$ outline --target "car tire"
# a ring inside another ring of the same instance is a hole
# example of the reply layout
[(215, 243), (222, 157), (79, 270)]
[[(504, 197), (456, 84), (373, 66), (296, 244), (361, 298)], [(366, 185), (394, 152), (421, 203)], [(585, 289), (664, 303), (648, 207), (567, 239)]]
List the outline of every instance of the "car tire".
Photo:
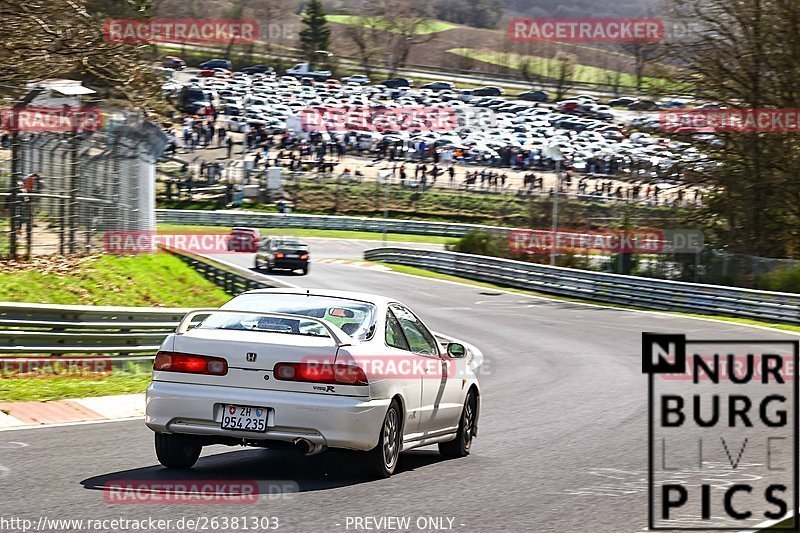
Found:
[(381, 479), (390, 477), (395, 472), (399, 457), (400, 449), (402, 445), (402, 414), (398, 401), (392, 401), (388, 409), (380, 430), (377, 447), (367, 452), (368, 470), (372, 477)]
[(175, 469), (189, 469), (196, 463), (202, 450), (202, 445), (190, 436), (183, 435), (159, 433), (155, 433), (155, 449), (158, 460), (164, 467)]
[(310, 267), (309, 265), (305, 265), (302, 269), (302, 275), (307, 275), (309, 271)]
[(437, 444), (441, 455), (447, 458), (460, 458), (469, 455), (473, 438), (473, 434), (475, 419), (477, 412), (477, 397), (474, 392), (470, 390), (465, 400), (459, 425), (457, 436), (454, 440)]

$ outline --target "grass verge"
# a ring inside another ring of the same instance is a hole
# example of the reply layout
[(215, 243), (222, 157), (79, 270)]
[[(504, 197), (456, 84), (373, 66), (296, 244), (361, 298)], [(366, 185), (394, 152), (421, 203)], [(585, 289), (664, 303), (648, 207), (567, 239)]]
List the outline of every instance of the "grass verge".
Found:
[[(447, 49), (449, 53), (482, 62), (518, 70), (524, 65), (527, 65), (533, 75), (551, 78), (557, 78), (560, 67), (557, 60), (547, 57), (509, 53), (502, 54), (496, 51), (483, 49), (460, 48)], [(618, 80), (617, 83), (622, 86), (636, 86), (636, 75), (583, 64), (576, 64), (568, 81), (587, 83), (607, 83), (611, 80)], [(646, 85), (664, 84), (665, 80), (645, 76), (642, 81)]]
[[(35, 259), (29, 263), (0, 263), (0, 301), (125, 306), (206, 307), (216, 307), (230, 299), (224, 291), (200, 275), (176, 257), (162, 253), (131, 256), (100, 255), (77, 258), (52, 257)], [(99, 377), (0, 377), (0, 400), (5, 401), (40, 401), (144, 392), (150, 381), (150, 364), (129, 362), (113, 370), (109, 376)]]
[[(396, 272), (430, 278), (456, 282), (486, 288), (490, 288), (555, 300), (579, 303), (597, 303), (573, 298), (557, 297), (543, 293), (477, 281), (409, 266), (378, 262)], [(800, 326), (730, 317), (662, 311), (680, 317), (689, 317), (707, 319), (711, 319), (745, 325), (750, 325), (800, 333)], [(646, 311), (654, 311), (650, 309), (629, 306), (625, 306), (606, 303), (598, 303), (598, 305), (623, 309)]]
[(138, 367), (115, 370), (108, 376), (88, 379), (75, 377), (0, 378), (0, 397), (4, 401), (10, 402), (23, 401), (48, 401), (64, 399), (139, 393), (143, 393), (150, 382), (151, 372), (149, 365), (138, 365)]
[(774, 526), (767, 529), (759, 530), (765, 533), (777, 533), (781, 532), (792, 531), (788, 528), (792, 526), (792, 520), (794, 520), (790, 518), (786, 520), (779, 523)]
[[(346, 25), (353, 25), (393, 32), (397, 32), (388, 21), (372, 18), (368, 18), (352, 15), (326, 15), (326, 19), (330, 22)], [(458, 25), (444, 21), (433, 19), (426, 19), (417, 25), (414, 31), (414, 35), (425, 35), (440, 32), (460, 27)]]
[(72, 259), (55, 256), (35, 259), (29, 263), (8, 264), (0, 266), (0, 301), (43, 303), (124, 306), (199, 307), (220, 305), (230, 299), (223, 290), (204, 278), (176, 257), (167, 253), (126, 256), (108, 255), (95, 255)]

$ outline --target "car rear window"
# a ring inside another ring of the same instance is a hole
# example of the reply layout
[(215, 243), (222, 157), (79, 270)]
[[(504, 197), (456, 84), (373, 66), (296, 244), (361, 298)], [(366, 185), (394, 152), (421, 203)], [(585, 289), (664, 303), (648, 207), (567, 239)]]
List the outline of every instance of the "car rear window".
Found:
[(259, 316), (251, 314), (211, 314), (198, 327), (205, 329), (224, 329), (266, 331), (278, 333), (320, 336), (328, 336), (327, 332), (319, 323), (302, 320), (303, 316), (323, 319), (337, 326), (353, 338), (365, 340), (373, 336), (376, 317), (376, 307), (371, 303), (344, 298), (299, 294), (269, 293), (242, 294), (225, 303), (220, 309), (295, 315), (299, 318)]
[(275, 245), (280, 248), (301, 249), (308, 249), (308, 245), (300, 241), (275, 241)]

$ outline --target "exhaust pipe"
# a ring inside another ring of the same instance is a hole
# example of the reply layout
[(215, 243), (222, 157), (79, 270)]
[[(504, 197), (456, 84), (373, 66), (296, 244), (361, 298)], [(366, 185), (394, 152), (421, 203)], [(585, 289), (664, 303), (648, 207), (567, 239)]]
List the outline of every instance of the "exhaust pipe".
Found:
[(293, 442), (296, 447), (301, 454), (308, 456), (316, 455), (325, 451), (326, 447), (323, 445), (319, 445), (314, 443), (307, 439), (301, 438), (296, 438)]

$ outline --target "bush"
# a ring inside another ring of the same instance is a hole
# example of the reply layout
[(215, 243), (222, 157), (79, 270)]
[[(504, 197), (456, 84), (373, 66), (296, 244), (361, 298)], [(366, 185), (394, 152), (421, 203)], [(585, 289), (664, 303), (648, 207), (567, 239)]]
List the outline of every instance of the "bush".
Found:
[(800, 268), (780, 268), (772, 271), (759, 277), (759, 288), (767, 290), (782, 292), (800, 293)]
[(509, 249), (507, 238), (503, 236), (493, 235), (483, 231), (471, 231), (451, 247), (452, 251), (471, 254), (507, 258), (517, 258)]

